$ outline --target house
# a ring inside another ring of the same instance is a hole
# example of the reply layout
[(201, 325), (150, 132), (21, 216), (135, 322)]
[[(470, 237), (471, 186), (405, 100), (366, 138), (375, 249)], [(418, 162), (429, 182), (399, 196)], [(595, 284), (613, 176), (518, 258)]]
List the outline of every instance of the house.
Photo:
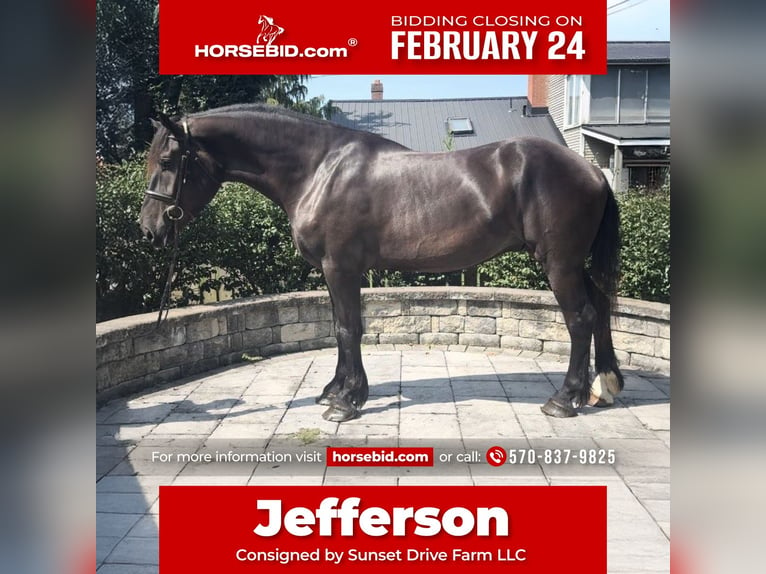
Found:
[(338, 124), (355, 129), (373, 132), (417, 151), (435, 152), (470, 148), (516, 136), (535, 135), (563, 144), (564, 140), (548, 114), (533, 114), (527, 97), (468, 98), (452, 99), (403, 100), (383, 100), (383, 85), (377, 80), (371, 85), (371, 99), (357, 100), (333, 100), (332, 103), (337, 109), (331, 119)]
[(623, 191), (632, 187), (658, 188), (668, 181), (670, 162), (670, 42), (609, 42), (607, 46), (608, 73), (604, 75), (572, 75), (530, 76), (528, 98), (534, 108), (546, 107), (568, 146), (601, 168), (616, 191)]

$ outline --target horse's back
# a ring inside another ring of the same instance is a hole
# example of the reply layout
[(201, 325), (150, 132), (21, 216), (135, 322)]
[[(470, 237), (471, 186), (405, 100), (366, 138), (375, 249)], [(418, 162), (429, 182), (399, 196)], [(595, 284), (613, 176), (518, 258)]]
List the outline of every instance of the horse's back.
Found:
[(516, 157), (511, 159), (511, 163), (517, 163), (522, 159), (525, 169), (530, 171), (532, 175), (542, 175), (537, 172), (548, 173), (551, 178), (558, 177), (570, 178), (571, 183), (587, 187), (600, 188), (604, 180), (603, 176), (599, 168), (566, 146), (538, 136), (522, 136), (498, 142), (502, 148), (511, 148)]

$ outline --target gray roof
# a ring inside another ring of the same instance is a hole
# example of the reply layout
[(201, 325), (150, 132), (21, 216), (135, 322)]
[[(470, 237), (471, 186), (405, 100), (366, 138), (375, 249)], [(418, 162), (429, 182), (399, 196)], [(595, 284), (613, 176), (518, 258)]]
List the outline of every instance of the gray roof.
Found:
[(626, 41), (624, 42), (607, 42), (607, 60), (609, 64), (624, 63), (635, 63), (670, 62), (670, 41)]
[(351, 128), (375, 133), (415, 150), (429, 152), (445, 151), (445, 140), (447, 136), (446, 119), (453, 117), (469, 117), (475, 131), (471, 135), (454, 135), (454, 149), (465, 149), (517, 136), (532, 135), (542, 137), (563, 145), (563, 138), (548, 114), (529, 117), (523, 116), (523, 105), (530, 106), (526, 97), (499, 98), (438, 99), (430, 100), (333, 100), (332, 104), (341, 109), (331, 117), (334, 122)]
[(660, 123), (662, 124), (642, 124), (632, 125), (628, 124), (616, 125), (583, 125), (583, 129), (607, 136), (611, 138), (620, 140), (661, 139), (670, 139), (670, 124)]

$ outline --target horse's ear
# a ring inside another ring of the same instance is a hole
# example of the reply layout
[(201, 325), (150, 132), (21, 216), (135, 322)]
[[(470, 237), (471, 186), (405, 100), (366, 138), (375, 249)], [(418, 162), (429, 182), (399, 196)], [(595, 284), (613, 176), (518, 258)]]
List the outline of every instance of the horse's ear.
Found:
[(160, 128), (162, 124), (158, 121), (152, 118), (150, 118), (150, 122), (155, 131), (159, 129)]
[(169, 130), (178, 141), (183, 141), (185, 138), (185, 134), (183, 130), (180, 126), (164, 113), (160, 112), (158, 113), (160, 122), (165, 128)]

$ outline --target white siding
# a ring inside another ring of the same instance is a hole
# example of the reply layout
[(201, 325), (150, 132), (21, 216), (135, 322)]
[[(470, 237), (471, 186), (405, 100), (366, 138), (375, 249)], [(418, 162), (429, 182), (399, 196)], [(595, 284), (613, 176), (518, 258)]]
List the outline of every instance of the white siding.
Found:
[(581, 132), (580, 127), (564, 129), (565, 107), (565, 96), (566, 76), (562, 75), (549, 75), (548, 96), (548, 102), (549, 112), (556, 126), (562, 134), (566, 144), (569, 148), (578, 153), (582, 153)]
[(548, 81), (548, 101), (549, 113), (559, 131), (563, 133), (564, 127), (565, 95), (565, 76), (561, 75), (550, 75)]
[(584, 157), (593, 163), (597, 164), (600, 168), (609, 168), (609, 158), (614, 152), (614, 145), (588, 137), (584, 137), (585, 151)]
[(567, 145), (570, 149), (582, 155), (582, 141), (581, 131), (579, 127), (574, 128), (570, 128), (564, 131), (562, 134)]

